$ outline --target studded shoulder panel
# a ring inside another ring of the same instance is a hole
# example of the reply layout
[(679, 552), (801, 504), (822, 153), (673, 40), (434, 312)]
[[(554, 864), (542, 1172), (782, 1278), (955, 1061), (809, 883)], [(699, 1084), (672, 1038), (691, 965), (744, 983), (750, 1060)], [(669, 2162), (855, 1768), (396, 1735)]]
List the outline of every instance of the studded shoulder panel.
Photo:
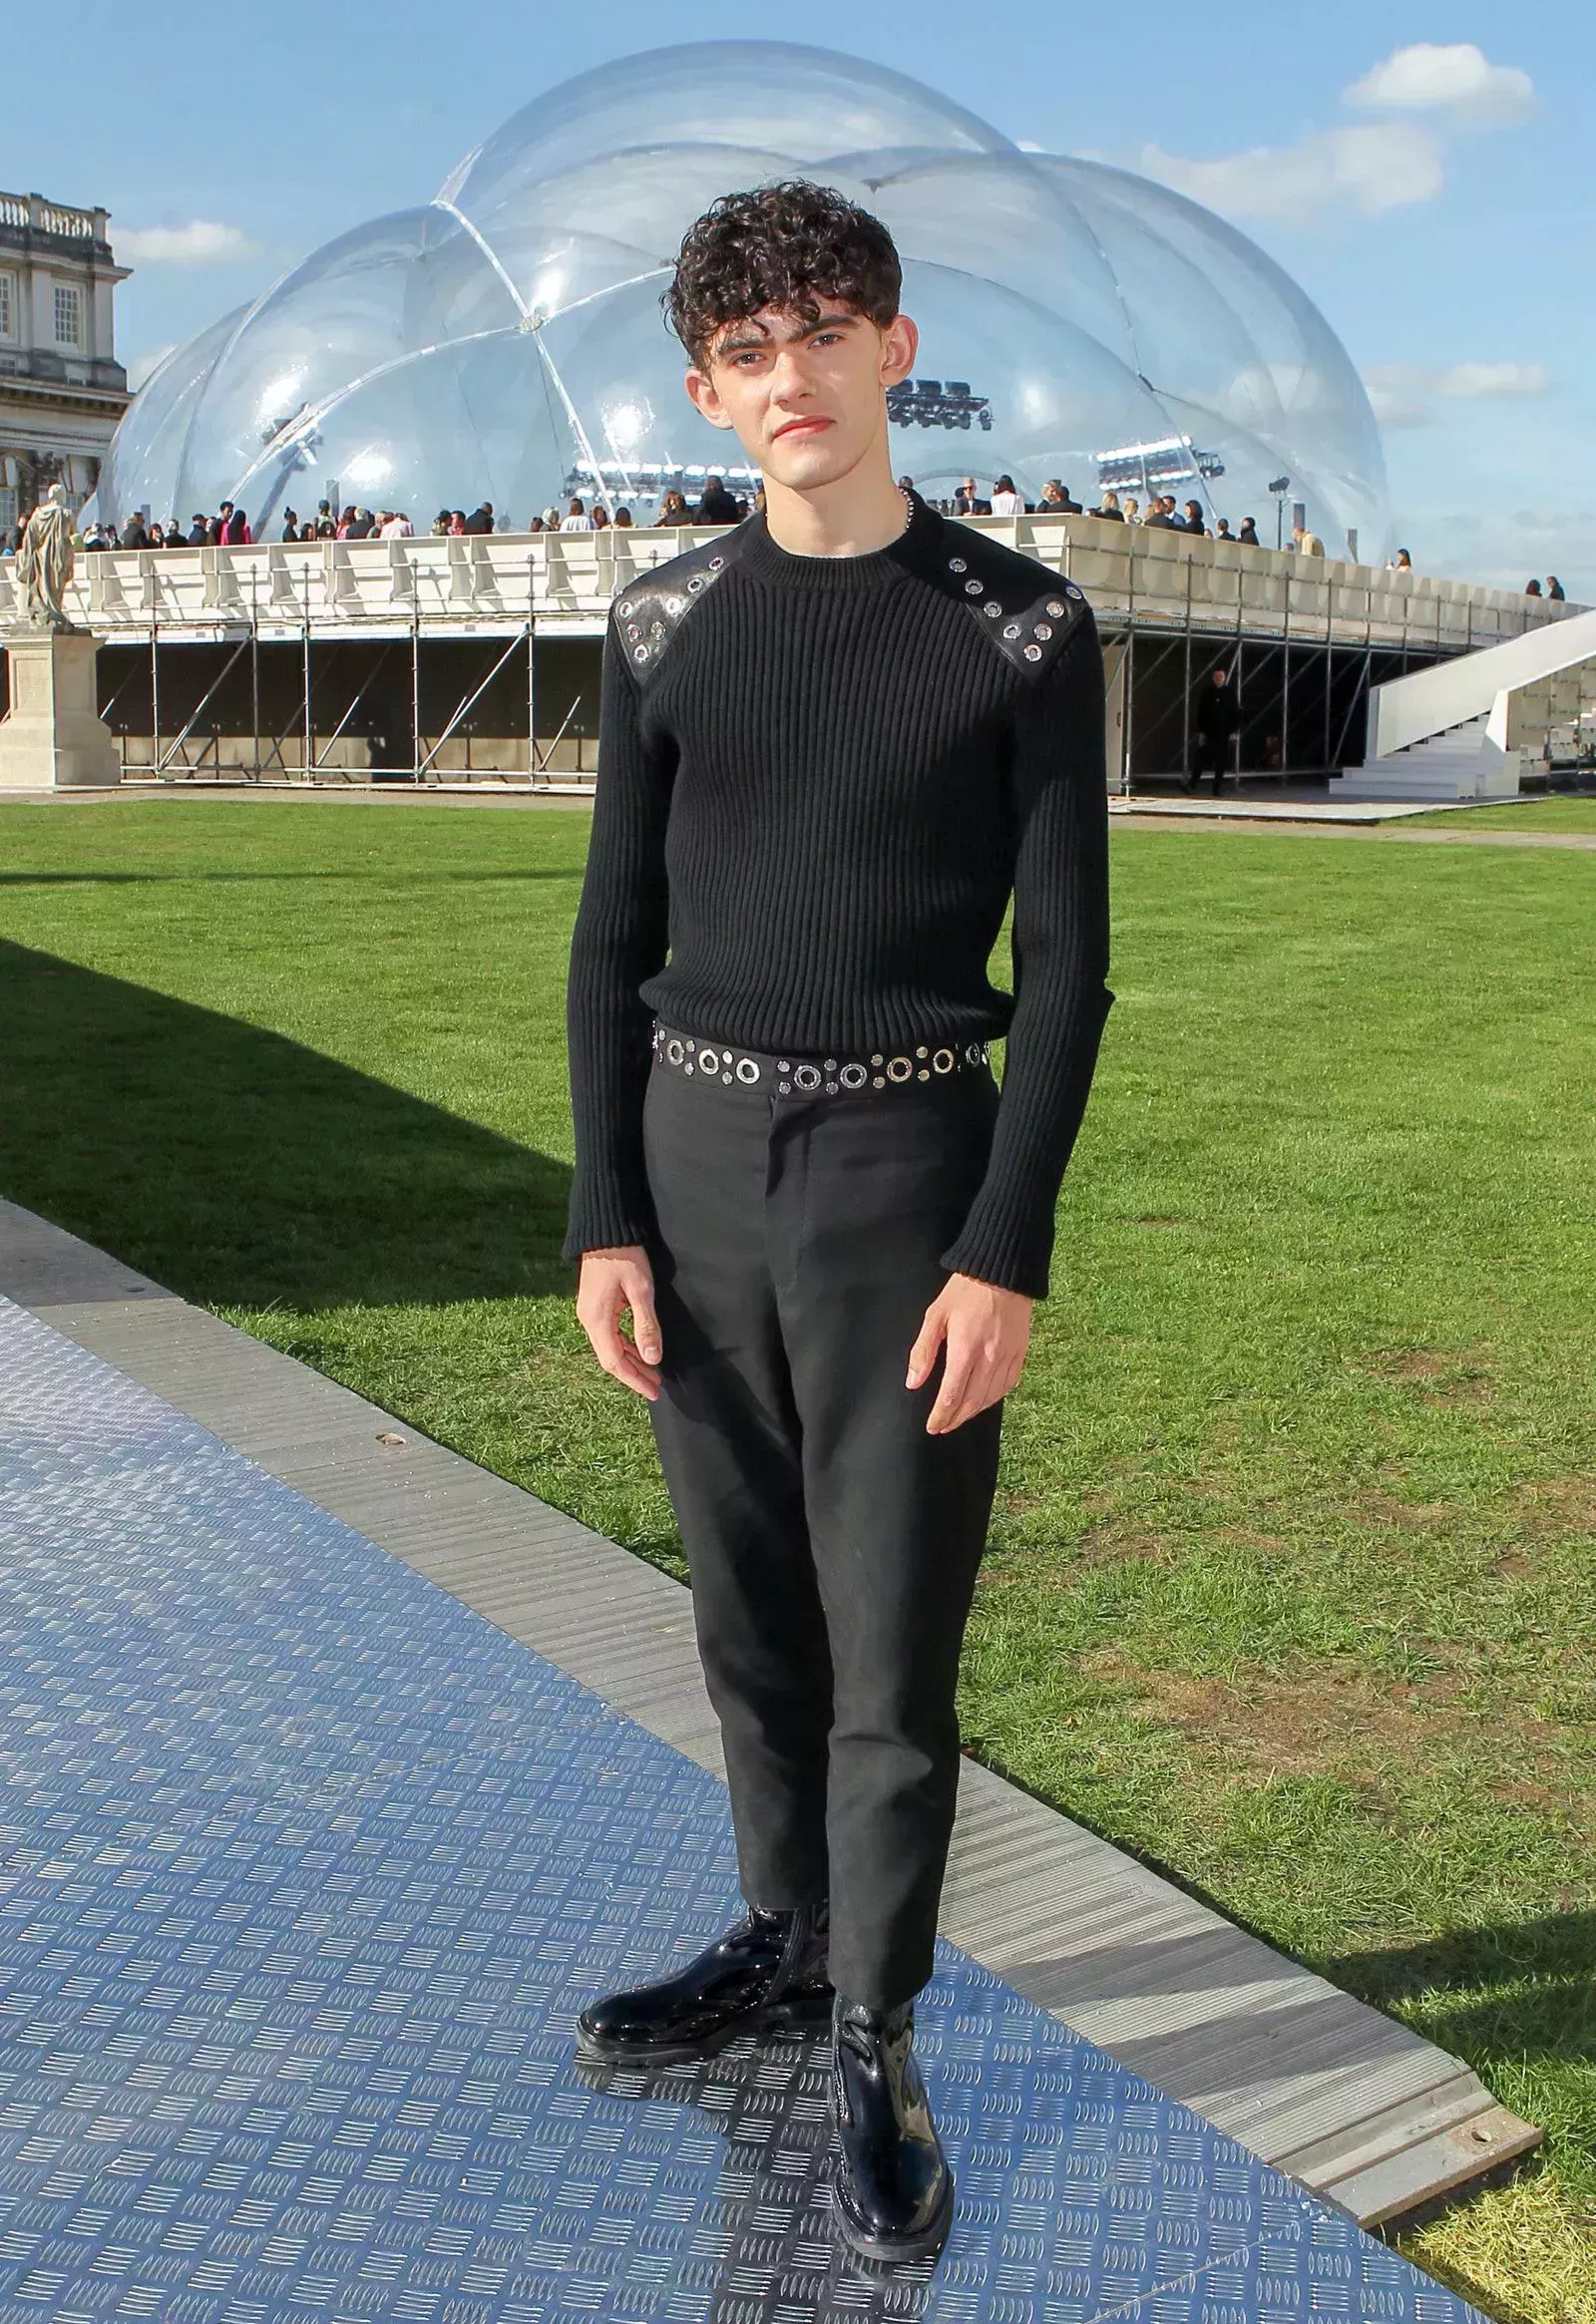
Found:
[(638, 575), (615, 599), (612, 616), (619, 640), (639, 678), (650, 674), (693, 605), (734, 562), (738, 545), (730, 527), (724, 537), (695, 548), (653, 570)]
[(937, 580), (939, 586), (965, 603), (973, 619), (1010, 663), (1028, 675), (1039, 675), (1054, 662), (1087, 610), (1084, 593), (1076, 583), (1050, 576), (1043, 569), (973, 532), (961, 541), (962, 528), (949, 527), (950, 539)]

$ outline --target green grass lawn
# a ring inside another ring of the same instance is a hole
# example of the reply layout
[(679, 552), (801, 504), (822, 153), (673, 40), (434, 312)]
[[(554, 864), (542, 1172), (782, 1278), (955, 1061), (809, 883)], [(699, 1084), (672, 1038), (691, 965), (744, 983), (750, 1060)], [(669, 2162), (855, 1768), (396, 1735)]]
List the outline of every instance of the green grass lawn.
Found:
[[(1596, 2285), (1596, 858), (1578, 851), (1375, 846), (1345, 839), (1115, 832), (1116, 995), (1088, 1123), (1064, 1189), (1053, 1284), (1007, 1416), (994, 1538), (966, 1658), (966, 1731), (986, 1757), (1319, 1969), (1471, 2061), (1502, 2102), (1549, 2128), (1548, 2149), (1517, 2179), (1402, 2239), (1413, 2256), (1512, 2324), (1591, 2324)], [(565, 963), (590, 826), (582, 808), (502, 813), (196, 802), (0, 810), (0, 1189), (350, 1384), (674, 1572), (681, 1559), (642, 1404), (596, 1368), (570, 1306), (575, 1272), (559, 1256), (572, 1151), (563, 1039)]]
[(1551, 794), (1533, 795), (1488, 806), (1435, 811), (1420, 818), (1416, 827), (1426, 827), (1430, 824), (1465, 825), (1481, 833), (1496, 830), (1570, 833), (1596, 837), (1596, 796)]

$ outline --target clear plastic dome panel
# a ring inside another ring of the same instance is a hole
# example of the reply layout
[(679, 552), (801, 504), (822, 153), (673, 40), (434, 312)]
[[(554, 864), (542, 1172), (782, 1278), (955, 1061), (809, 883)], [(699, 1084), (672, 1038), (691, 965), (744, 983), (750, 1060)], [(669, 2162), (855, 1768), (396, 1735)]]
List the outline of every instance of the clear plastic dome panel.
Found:
[(1056, 474), (1089, 506), (1110, 476), (1098, 459), (1185, 435), (1210, 469), (1208, 504), (1234, 518), (1267, 509), (1267, 482), (1284, 473), (1330, 546), (1356, 524), (1367, 553), (1384, 553), (1387, 496), (1379, 428), (1348, 354), (1306, 294), (1243, 234), (1184, 197), (1121, 169), (1021, 151), (968, 109), (885, 67), (784, 43), (685, 46), (621, 60), (538, 97), (461, 162), (435, 203), (376, 220), (326, 244), (242, 315), (227, 318), (174, 357), (131, 408), (108, 461), (101, 502), (113, 517), (142, 502), (179, 515), (231, 496), (256, 520), (330, 476), (361, 505), (405, 507), (416, 522), (485, 497), (515, 526), (576, 488), (646, 517), (663, 485), (748, 470), (739, 445), (696, 415), (682, 390), (683, 354), (660, 318), (659, 300), (684, 229), (717, 194), (789, 175), (820, 176), (885, 218), (905, 258), (906, 306), (923, 332), (915, 378), (891, 399), (894, 464), (939, 498), (960, 476), (1010, 473), (1029, 498)]

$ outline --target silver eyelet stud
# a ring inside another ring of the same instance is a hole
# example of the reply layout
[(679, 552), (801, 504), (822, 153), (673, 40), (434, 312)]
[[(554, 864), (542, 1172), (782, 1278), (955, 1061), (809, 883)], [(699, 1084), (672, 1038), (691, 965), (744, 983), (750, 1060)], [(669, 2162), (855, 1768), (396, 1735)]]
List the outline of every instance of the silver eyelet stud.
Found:
[(672, 595), (665, 598), (664, 602), (666, 611), (673, 615), (679, 614), (683, 609), (683, 599), (679, 596)]
[(664, 634), (665, 625), (663, 621), (655, 619), (649, 626), (649, 634), (656, 639)]
[(839, 1085), (837, 1081), (832, 1079), (827, 1079), (824, 1085), (827, 1093), (832, 1094), (838, 1093)]
[(733, 1074), (729, 1070), (722, 1073), (720, 1077), (723, 1084), (728, 1086), (732, 1084)]
[(917, 1047), (915, 1053), (918, 1058), (925, 1059), (929, 1054), (929, 1045), (922, 1044)]
[(688, 1036), (686, 1039), (687, 1050), (692, 1051), (697, 1048), (697, 1041), (695, 1036)]
[(684, 1053), (683, 1044), (679, 1037), (673, 1037), (666, 1043), (666, 1054), (672, 1063), (680, 1064), (683, 1060)]
[(1007, 639), (1016, 639), (1021, 633), (1021, 624), (1016, 621), (1005, 623), (1001, 634)]
[(884, 1060), (882, 1053), (872, 1053), (870, 1061), (873, 1066), (879, 1066), (883, 1064)]
[(889, 1062), (887, 1068), (888, 1079), (899, 1084), (912, 1076), (914, 1069), (912, 1062), (907, 1056), (895, 1056)]
[(697, 592), (703, 584), (703, 576), (694, 576), (689, 579), (687, 585), (689, 592)]
[(962, 574), (967, 571), (967, 561), (960, 557), (954, 557), (949, 560), (949, 570), (957, 574)]
[(1065, 585), (1066, 594), (1071, 598), (1079, 599), (1083, 596), (1083, 592), (1078, 585), (1068, 581)]
[(863, 1086), (868, 1076), (866, 1067), (860, 1062), (851, 1062), (842, 1067), (839, 1077), (844, 1087), (853, 1089)]
[(1050, 624), (1043, 622), (1039, 622), (1034, 625), (1033, 632), (1034, 637), (1040, 641), (1045, 641), (1050, 639), (1053, 633)]
[(779, 1072), (785, 1073), (791, 1070), (790, 1061), (782, 1056), (777, 1059), (777, 1068)]
[(985, 614), (991, 618), (997, 618), (1000, 616), (1002, 609), (1000, 603), (996, 600), (988, 600), (983, 609)]
[(1040, 645), (1033, 643), (1027, 643), (1022, 650), (1026, 659), (1032, 661), (1039, 660), (1042, 656), (1042, 649)]
[(954, 1068), (957, 1060), (954, 1050), (950, 1047), (942, 1047), (936, 1051), (932, 1061), (936, 1071), (941, 1074), (945, 1074)]
[(725, 561), (721, 555), (710, 558), (708, 570), (712, 573), (716, 573), (722, 569)]
[(698, 1063), (705, 1072), (711, 1074), (718, 1072), (720, 1065), (720, 1055), (714, 1048), (704, 1047), (698, 1051)]
[(695, 1065), (690, 1058), (685, 1064), (683, 1069), (685, 1074), (689, 1076), (693, 1075), (695, 1071)]
[(793, 1077), (800, 1090), (811, 1091), (820, 1086), (822, 1079), (821, 1070), (811, 1063), (805, 1062), (796, 1067)]
[(885, 1079), (882, 1075), (878, 1074), (872, 1077), (872, 1086), (879, 1089), (886, 1085)]
[(743, 1057), (738, 1059), (736, 1067), (737, 1078), (746, 1084), (756, 1083), (760, 1077), (761, 1068), (756, 1060), (750, 1057)]
[(983, 584), (979, 579), (974, 578), (966, 581), (965, 586), (966, 593), (975, 596), (981, 595), (983, 590)]
[(781, 1079), (778, 1085), (780, 1093), (790, 1093), (791, 1089), (791, 1084), (789, 1080), (785, 1079)]
[(931, 1076), (928, 1068), (924, 1067), (919, 1069), (918, 1078), (922, 1081), (928, 1080)]
[(1057, 617), (1062, 615), (1065, 610), (1064, 603), (1054, 599), (1047, 601), (1045, 610), (1050, 616)]
[(633, 609), (631, 601), (625, 601), (620, 604), (618, 609), (622, 618), (629, 616)]

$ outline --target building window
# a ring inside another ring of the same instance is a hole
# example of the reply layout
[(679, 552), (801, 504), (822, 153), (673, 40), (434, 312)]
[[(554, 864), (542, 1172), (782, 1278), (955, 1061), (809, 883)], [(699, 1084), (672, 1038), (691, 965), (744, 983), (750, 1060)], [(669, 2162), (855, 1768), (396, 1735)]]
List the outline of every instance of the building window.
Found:
[(13, 275), (0, 270), (0, 338), (11, 338), (14, 334), (15, 289)]
[(14, 487), (0, 486), (0, 537), (2, 537), (17, 524), (17, 493)]
[(57, 284), (54, 289), (54, 330), (57, 344), (75, 347), (81, 345), (81, 309), (80, 294), (77, 287)]

